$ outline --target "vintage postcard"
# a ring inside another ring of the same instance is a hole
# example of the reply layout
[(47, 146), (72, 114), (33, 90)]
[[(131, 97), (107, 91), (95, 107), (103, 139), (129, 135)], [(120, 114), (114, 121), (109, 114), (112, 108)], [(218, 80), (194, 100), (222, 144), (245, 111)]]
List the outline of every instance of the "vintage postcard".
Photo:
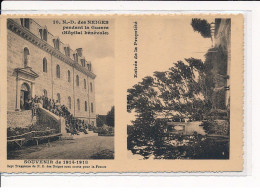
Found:
[(244, 37), (244, 19), (242, 14), (152, 14), (136, 15), (132, 14), (104, 15), (92, 14), (88, 15), (2, 15), (1, 20), (1, 91), (0, 172), (11, 173), (93, 173), (109, 172), (114, 173), (131, 172), (226, 172), (243, 171), (243, 97)]

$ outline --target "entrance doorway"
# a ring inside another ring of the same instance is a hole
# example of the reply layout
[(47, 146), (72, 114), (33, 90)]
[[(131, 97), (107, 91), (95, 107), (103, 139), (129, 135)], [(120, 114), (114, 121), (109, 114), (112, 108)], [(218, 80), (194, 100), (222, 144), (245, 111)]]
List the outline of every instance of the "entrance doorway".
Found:
[(23, 110), (29, 110), (30, 108), (29, 104), (30, 94), (30, 89), (28, 84), (24, 83), (24, 85), (23, 83), (21, 87), (20, 98), (20, 109)]

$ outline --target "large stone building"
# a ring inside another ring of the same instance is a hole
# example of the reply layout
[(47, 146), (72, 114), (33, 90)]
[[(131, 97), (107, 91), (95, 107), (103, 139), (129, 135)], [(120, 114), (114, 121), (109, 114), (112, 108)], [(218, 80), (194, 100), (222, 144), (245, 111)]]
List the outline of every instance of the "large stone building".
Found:
[(214, 107), (218, 109), (226, 109), (229, 107), (230, 99), (230, 78), (229, 80), (230, 73), (231, 51), (230, 45), (231, 45), (230, 41), (231, 24), (231, 19), (225, 18), (216, 18), (215, 20), (214, 27), (215, 25), (213, 41), (214, 43), (212, 59), (211, 61), (213, 66), (212, 71), (214, 78), (214, 82), (215, 86), (214, 91)]
[(39, 96), (43, 95), (58, 101), (62, 104), (66, 105), (74, 116), (84, 120), (93, 125), (96, 125), (95, 100), (95, 75), (92, 70), (91, 63), (84, 58), (82, 48), (77, 48), (74, 52), (68, 44), (64, 44), (58, 37), (51, 34), (46, 26), (40, 26), (35, 20), (28, 18), (21, 18), (17, 19), (7, 19), (7, 30), (7, 59), (8, 63), (7, 67), (8, 75), (7, 73), (8, 107), (7, 105), (9, 119), (17, 112), (23, 111), (23, 107), (22, 103), (26, 101), (29, 97)]

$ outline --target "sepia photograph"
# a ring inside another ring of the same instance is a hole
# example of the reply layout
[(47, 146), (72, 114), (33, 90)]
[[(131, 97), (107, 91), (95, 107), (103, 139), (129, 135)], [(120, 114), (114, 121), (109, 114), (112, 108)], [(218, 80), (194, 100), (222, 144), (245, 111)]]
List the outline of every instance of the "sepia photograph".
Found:
[(1, 86), (6, 92), (6, 97), (0, 98), (3, 105), (1, 112), (2, 129), (0, 137), (1, 141), (0, 152), (4, 156), (0, 163), (2, 172), (18, 173), (107, 173), (188, 172), (219, 172), (242, 171), (244, 162), (243, 153), (243, 120), (244, 16), (240, 14), (173, 14), (104, 14), (72, 15), (9, 15), (2, 17), (1, 40), (5, 46), (1, 55), (6, 63), (1, 69), (3, 73), (2, 80), (6, 83)]
[(135, 61), (135, 75), (128, 76), (129, 86), (127, 92), (127, 110), (130, 118), (127, 128), (127, 140), (128, 158), (139, 160), (162, 159), (221, 159), (228, 160), (230, 157), (230, 90), (233, 90), (230, 86), (231, 44), (231, 24), (232, 22), (230, 18), (196, 17), (181, 17), (164, 20), (160, 19), (154, 20), (143, 20), (141, 24), (147, 26), (145, 35), (139, 37), (139, 46), (144, 42), (149, 42), (149, 47), (145, 52), (139, 53), (138, 60)]
[(7, 160), (41, 159), (114, 159), (114, 43), (114, 20), (95, 17), (81, 19), (77, 18), (51, 18), (38, 17), (34, 18), (7, 18)]

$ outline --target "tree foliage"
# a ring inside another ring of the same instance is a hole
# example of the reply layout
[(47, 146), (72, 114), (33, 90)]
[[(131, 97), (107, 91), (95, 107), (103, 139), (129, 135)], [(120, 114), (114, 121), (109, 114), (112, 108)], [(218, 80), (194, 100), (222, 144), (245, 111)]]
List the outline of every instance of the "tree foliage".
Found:
[(211, 36), (210, 28), (210, 24), (205, 19), (193, 18), (191, 22), (191, 26), (192, 26), (194, 31), (196, 31), (201, 34), (202, 37), (206, 38), (210, 38)]
[(210, 74), (212, 67), (208, 65), (208, 66), (199, 59), (189, 58), (184, 61), (177, 61), (169, 70), (162, 72), (154, 72), (153, 76), (148, 76), (142, 79), (142, 81), (132, 87), (133, 88), (128, 89), (127, 104), (128, 113), (134, 111), (136, 114), (136, 119), (132, 121), (133, 125), (128, 126), (128, 149), (132, 150), (136, 146), (140, 146), (152, 144), (151, 148), (155, 149), (161, 147), (165, 144), (164, 138), (166, 127), (166, 121), (170, 119), (178, 119), (189, 118), (193, 120), (202, 120), (210, 111), (212, 107), (211, 99), (208, 95), (212, 93), (214, 86), (211, 82)]
[(154, 116), (163, 116), (163, 118), (168, 118), (176, 115), (180, 118), (190, 117), (196, 120), (194, 116), (198, 114), (198, 110), (204, 112), (210, 108), (210, 101), (207, 97), (208, 90), (212, 90), (213, 85), (208, 85), (207, 80), (208, 70), (204, 63), (198, 59), (190, 58), (185, 60), (186, 64), (182, 61), (176, 62), (168, 71), (160, 72), (154, 72), (154, 75), (145, 77), (142, 81), (135, 85), (130, 89), (128, 89), (128, 94), (127, 98), (128, 102), (128, 112), (135, 110), (139, 119), (147, 118), (147, 120), (154, 120)]
[(114, 127), (114, 109), (115, 109), (113, 105), (111, 109), (107, 114), (106, 119), (106, 121), (108, 126)]
[(96, 121), (97, 127), (103, 127), (104, 124), (106, 124), (106, 115), (97, 115), (97, 117)]

